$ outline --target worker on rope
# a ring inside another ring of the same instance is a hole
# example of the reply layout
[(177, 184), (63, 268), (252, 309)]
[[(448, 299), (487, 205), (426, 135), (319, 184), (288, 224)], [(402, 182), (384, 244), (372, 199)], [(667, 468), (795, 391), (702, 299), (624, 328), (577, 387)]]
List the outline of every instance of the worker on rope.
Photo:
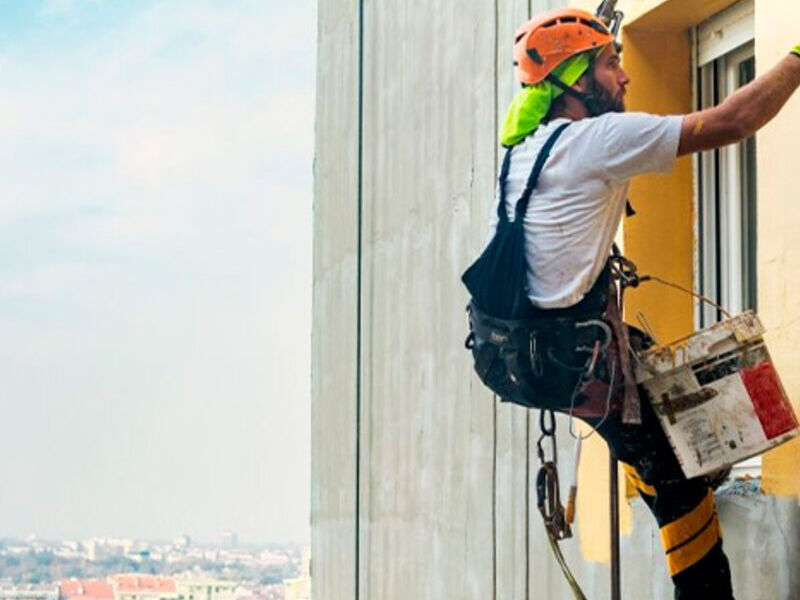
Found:
[(472, 351), (478, 376), (501, 398), (528, 407), (568, 413), (589, 423), (606, 441), (615, 457), (622, 462), (628, 478), (656, 517), (677, 599), (727, 600), (733, 598), (729, 565), (725, 555), (710, 482), (707, 478), (686, 479), (649, 402), (641, 401), (632, 375), (631, 350), (648, 344), (647, 337), (621, 324), (621, 291), (637, 283), (634, 265), (611, 250), (625, 208), (630, 178), (643, 173), (670, 173), (678, 157), (746, 140), (773, 118), (800, 84), (800, 46), (772, 69), (715, 107), (688, 115), (666, 116), (625, 112), (625, 96), (630, 80), (620, 64), (620, 48), (605, 22), (577, 8), (549, 11), (521, 26), (514, 39), (515, 74), (523, 87), (512, 101), (500, 139), (506, 149), (493, 210), (489, 245), (462, 278), (471, 293), (469, 347)]

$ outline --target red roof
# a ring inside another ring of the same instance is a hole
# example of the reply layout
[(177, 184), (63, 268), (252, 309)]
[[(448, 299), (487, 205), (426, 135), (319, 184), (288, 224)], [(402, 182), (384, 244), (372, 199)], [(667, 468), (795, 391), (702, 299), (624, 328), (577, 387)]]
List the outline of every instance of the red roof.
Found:
[(112, 578), (115, 587), (118, 593), (122, 593), (167, 594), (176, 594), (177, 590), (175, 580), (170, 577), (161, 577), (146, 575), (117, 575)]
[(114, 596), (112, 587), (108, 582), (97, 580), (78, 580), (72, 579), (59, 582), (59, 590), (60, 598), (64, 600), (113, 600)]

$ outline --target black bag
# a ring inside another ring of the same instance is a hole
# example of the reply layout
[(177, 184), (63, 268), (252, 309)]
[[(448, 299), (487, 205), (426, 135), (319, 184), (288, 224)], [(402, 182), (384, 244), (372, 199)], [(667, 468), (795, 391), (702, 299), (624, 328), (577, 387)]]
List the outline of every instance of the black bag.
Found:
[(498, 224), (494, 237), (481, 255), (463, 275), (462, 279), (472, 297), (469, 309), (471, 331), (466, 344), (473, 354), (475, 370), (484, 384), (505, 400), (528, 407), (553, 408), (567, 406), (578, 376), (575, 371), (556, 368), (548, 357), (548, 349), (570, 351), (575, 348), (574, 319), (564, 320), (542, 316), (547, 312), (535, 308), (529, 300), (527, 288), (527, 264), (525, 252), (524, 216), (544, 165), (555, 143), (570, 123), (566, 123), (555, 130), (540, 151), (523, 192), (516, 205), (514, 222), (509, 221), (506, 206), (506, 182), (510, 167), (511, 147), (505, 154), (499, 180)]
[(498, 224), (494, 237), (481, 255), (461, 277), (472, 297), (472, 301), (482, 312), (495, 318), (517, 320), (529, 315), (532, 307), (527, 292), (527, 265), (525, 253), (524, 219), (531, 195), (537, 184), (540, 173), (555, 143), (570, 123), (565, 123), (555, 130), (542, 148), (537, 158), (524, 190), (515, 208), (514, 222), (509, 221), (506, 205), (506, 182), (509, 171), (512, 148), (508, 148), (503, 161), (499, 182)]

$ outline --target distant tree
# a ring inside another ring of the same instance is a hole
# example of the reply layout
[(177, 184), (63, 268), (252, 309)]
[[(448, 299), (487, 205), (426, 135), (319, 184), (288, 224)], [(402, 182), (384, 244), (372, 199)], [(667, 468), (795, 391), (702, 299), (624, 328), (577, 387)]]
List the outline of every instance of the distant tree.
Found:
[(66, 578), (77, 578), (79, 579), (84, 577), (84, 570), (81, 565), (75, 564), (65, 569), (65, 574)]
[(5, 568), (10, 569), (17, 568), (20, 564), (20, 559), (15, 556), (6, 556), (5, 559)]
[(47, 567), (53, 564), (55, 557), (52, 552), (42, 552), (36, 554), (36, 561), (38, 565)]

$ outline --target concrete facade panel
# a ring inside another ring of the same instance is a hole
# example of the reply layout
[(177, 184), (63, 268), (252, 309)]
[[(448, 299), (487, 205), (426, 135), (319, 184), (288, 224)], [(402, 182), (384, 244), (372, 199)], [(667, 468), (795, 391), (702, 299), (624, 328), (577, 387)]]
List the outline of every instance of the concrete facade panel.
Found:
[(356, 495), (356, 346), (358, 277), (357, 273), (358, 127), (358, 20), (350, 4), (339, 0), (320, 0), (319, 5), (319, 22), (315, 164), (313, 321), (312, 334), (312, 488), (311, 508), (314, 597), (320, 600), (338, 600), (355, 597)]
[(492, 596), (492, 497), (494, 422), (492, 398), (469, 378), (469, 357), (464, 348), (466, 294), (458, 278), (474, 254), (471, 239), (474, 206), (484, 207), (492, 190), (494, 154), (494, 5), (485, 3), (364, 2), (364, 198), (363, 377), (360, 595), (367, 598), (395, 599), (486, 598)]
[[(528, 484), (529, 471), (532, 466), (528, 452), (530, 411), (497, 401), (496, 410), (496, 463), (495, 508), (496, 585), (497, 597), (512, 600), (523, 600), (528, 598), (530, 583), (528, 564), (529, 518), (538, 518)], [(497, 116), (496, 140), (503, 124), (506, 110), (519, 86), (514, 77), (512, 59), (510, 51), (515, 31), (531, 14), (528, 0), (506, 0), (497, 3)], [(488, 205), (483, 214), (477, 214), (475, 220), (482, 232), (481, 244), (485, 241), (489, 209)], [(495, 140), (494, 146), (498, 151), (494, 173), (498, 173), (503, 151)]]

